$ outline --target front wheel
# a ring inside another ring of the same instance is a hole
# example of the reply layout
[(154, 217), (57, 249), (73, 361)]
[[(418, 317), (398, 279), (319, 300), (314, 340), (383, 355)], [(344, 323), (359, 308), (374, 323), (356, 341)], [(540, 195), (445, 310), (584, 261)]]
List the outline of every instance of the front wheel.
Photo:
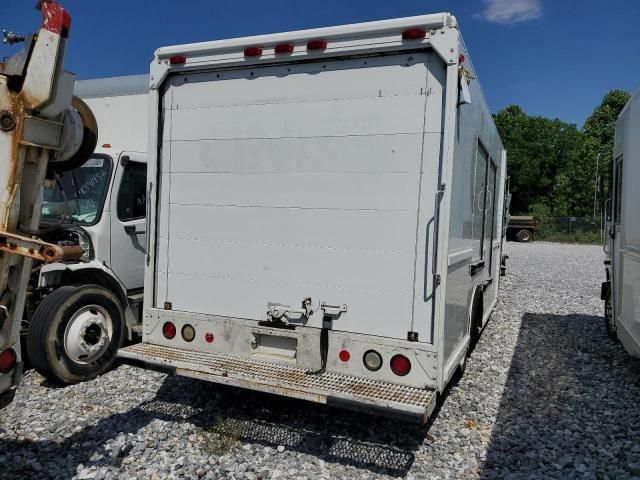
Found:
[(71, 384), (89, 380), (105, 372), (113, 365), (117, 351), (122, 344), (124, 336), (124, 313), (118, 298), (109, 290), (97, 285), (63, 286), (54, 291), (42, 301), (35, 311), (31, 321), (27, 338), (27, 353), (35, 369), (46, 378), (56, 383)]

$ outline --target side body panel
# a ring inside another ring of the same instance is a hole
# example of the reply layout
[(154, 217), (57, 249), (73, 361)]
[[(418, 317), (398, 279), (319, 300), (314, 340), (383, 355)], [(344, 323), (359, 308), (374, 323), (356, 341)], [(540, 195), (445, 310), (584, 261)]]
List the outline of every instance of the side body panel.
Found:
[[(614, 187), (613, 218), (615, 233), (612, 251), (612, 288), (613, 310), (618, 337), (630, 354), (640, 359), (640, 225), (637, 207), (640, 200), (637, 185), (640, 174), (640, 137), (638, 133), (640, 126), (640, 90), (633, 95), (617, 121), (614, 151), (614, 170), (612, 179), (616, 177), (616, 164), (621, 168), (621, 182)], [(616, 199), (619, 195), (619, 214), (616, 214)]]
[(485, 323), (497, 299), (498, 290), (500, 257), (502, 241), (501, 229), (506, 163), (504, 150), (466, 48), (461, 44), (461, 52), (465, 57), (462, 67), (468, 74), (469, 80), (468, 84), (471, 103), (460, 104), (457, 108), (451, 188), (448, 250), (445, 271), (447, 276), (446, 303), (444, 318), (444, 348), (445, 378), (449, 375), (468, 343), (472, 300), (476, 291), (484, 293), (483, 320)]

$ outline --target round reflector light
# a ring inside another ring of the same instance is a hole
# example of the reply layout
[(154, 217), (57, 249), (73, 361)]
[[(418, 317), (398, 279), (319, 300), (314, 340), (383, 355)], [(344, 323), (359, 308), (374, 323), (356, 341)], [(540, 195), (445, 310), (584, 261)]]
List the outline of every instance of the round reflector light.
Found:
[(176, 328), (174, 324), (170, 322), (165, 322), (162, 328), (163, 336), (168, 339), (172, 339), (175, 337), (176, 333)]
[(363, 358), (363, 362), (366, 368), (371, 371), (377, 371), (381, 368), (382, 364), (382, 358), (380, 354), (374, 350), (369, 350), (364, 354)]
[(213, 343), (214, 339), (214, 334), (210, 332), (207, 332), (205, 335), (205, 341), (208, 343)]
[(181, 334), (183, 338), (186, 342), (190, 342), (194, 340), (195, 336), (195, 331), (194, 327), (188, 324), (184, 325), (181, 331)]
[(411, 364), (408, 358), (402, 355), (398, 355), (393, 356), (390, 362), (390, 366), (393, 373), (399, 376), (405, 376), (410, 372), (411, 368)]
[(8, 373), (14, 368), (16, 361), (17, 357), (15, 351), (11, 348), (0, 353), (0, 372), (4, 373)]
[(348, 362), (350, 359), (350, 353), (346, 350), (341, 350), (339, 353), (339, 357), (342, 362)]

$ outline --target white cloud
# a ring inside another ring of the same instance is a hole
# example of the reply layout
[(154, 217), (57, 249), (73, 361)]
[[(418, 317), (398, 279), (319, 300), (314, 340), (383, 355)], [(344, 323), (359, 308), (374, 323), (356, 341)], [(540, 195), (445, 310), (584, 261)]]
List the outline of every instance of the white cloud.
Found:
[(491, 22), (503, 24), (509, 24), (536, 19), (542, 16), (543, 12), (542, 0), (484, 0), (485, 6), (484, 10), (476, 16)]

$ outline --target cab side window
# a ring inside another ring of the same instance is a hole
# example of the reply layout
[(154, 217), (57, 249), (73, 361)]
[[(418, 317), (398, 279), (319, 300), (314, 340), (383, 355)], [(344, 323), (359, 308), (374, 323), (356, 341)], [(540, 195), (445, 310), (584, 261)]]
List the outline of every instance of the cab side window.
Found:
[(144, 218), (146, 214), (146, 164), (130, 161), (125, 164), (123, 172), (117, 200), (117, 212), (118, 218), (122, 221), (129, 221)]

